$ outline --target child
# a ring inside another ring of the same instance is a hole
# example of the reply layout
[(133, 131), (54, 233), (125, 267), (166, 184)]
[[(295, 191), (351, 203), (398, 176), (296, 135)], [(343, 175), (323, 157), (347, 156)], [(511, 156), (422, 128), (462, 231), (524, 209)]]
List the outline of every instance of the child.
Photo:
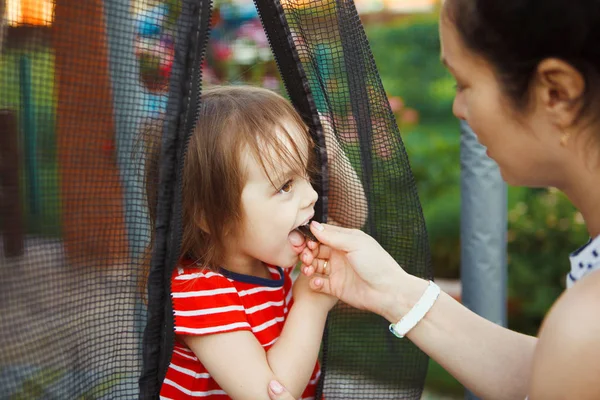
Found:
[[(310, 291), (306, 277), (300, 276), (293, 285), (289, 274), (298, 261), (297, 253), (288, 240), (289, 233), (313, 219), (317, 195), (310, 183), (314, 147), (306, 126), (294, 109), (285, 99), (269, 90), (251, 87), (232, 86), (207, 88), (202, 95), (198, 124), (189, 142), (183, 173), (183, 233), (180, 264), (174, 270), (171, 280), (176, 339), (171, 361), (160, 394), (162, 399), (188, 399), (200, 397), (215, 399), (267, 399), (267, 383), (276, 377), (296, 398), (313, 398), (320, 371), (317, 359), (327, 312), (337, 303), (334, 298)], [(347, 159), (338, 151), (338, 174), (343, 170), (348, 183), (342, 194), (348, 202), (358, 193), (360, 204), (366, 204), (361, 186)], [(149, 162), (156, 165), (158, 152), (154, 151)], [(149, 192), (149, 199), (155, 199), (156, 193)]]

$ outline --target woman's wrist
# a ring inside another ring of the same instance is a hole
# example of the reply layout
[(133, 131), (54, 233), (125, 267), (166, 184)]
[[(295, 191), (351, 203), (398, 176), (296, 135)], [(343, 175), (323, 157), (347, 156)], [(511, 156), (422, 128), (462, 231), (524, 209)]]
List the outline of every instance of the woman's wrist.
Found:
[(402, 271), (391, 279), (389, 287), (382, 293), (381, 305), (379, 314), (385, 318), (391, 323), (396, 323), (414, 307), (425, 291), (428, 285), (428, 281), (406, 273)]

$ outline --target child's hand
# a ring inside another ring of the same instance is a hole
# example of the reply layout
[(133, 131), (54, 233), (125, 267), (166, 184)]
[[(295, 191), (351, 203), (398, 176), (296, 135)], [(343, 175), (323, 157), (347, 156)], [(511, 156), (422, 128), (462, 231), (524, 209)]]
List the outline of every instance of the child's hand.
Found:
[(274, 380), (269, 383), (268, 391), (270, 400), (295, 400), (293, 396), (277, 381)]
[(317, 304), (322, 307), (325, 311), (329, 311), (337, 302), (339, 298), (321, 293), (316, 292), (311, 289), (309, 285), (310, 278), (305, 275), (306, 274), (301, 273), (296, 280), (293, 285), (292, 291), (293, 297), (295, 303), (300, 302), (308, 301), (313, 304)]

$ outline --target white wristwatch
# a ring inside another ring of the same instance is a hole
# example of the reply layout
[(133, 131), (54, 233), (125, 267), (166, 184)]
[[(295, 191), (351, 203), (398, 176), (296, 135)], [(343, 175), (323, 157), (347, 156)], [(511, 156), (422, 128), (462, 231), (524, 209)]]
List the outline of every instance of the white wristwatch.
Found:
[(441, 290), (433, 281), (429, 281), (429, 284), (424, 293), (421, 297), (409, 312), (401, 318), (401, 320), (395, 324), (390, 324), (389, 329), (396, 337), (403, 338), (423, 318), (432, 307), (439, 295)]

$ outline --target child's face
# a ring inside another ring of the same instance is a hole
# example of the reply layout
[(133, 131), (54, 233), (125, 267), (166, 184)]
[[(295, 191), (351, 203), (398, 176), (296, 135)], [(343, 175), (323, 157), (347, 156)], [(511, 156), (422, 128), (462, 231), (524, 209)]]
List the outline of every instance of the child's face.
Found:
[[(246, 169), (247, 179), (241, 198), (243, 216), (242, 228), (228, 244), (225, 266), (234, 266), (241, 268), (257, 266), (262, 262), (283, 267), (290, 267), (296, 264), (297, 256), (288, 240), (289, 233), (312, 219), (318, 195), (311, 185), (306, 176), (298, 176), (288, 171), (287, 166), (276, 163), (272, 163), (280, 168), (271, 175), (271, 181), (260, 164), (249, 151), (244, 151), (242, 155), (243, 165)], [(298, 147), (304, 160), (308, 160), (309, 148), (303, 132), (290, 126), (290, 135)], [(283, 143), (293, 152), (292, 145), (285, 136), (281, 135)], [(265, 150), (263, 157), (269, 157), (269, 152)]]

